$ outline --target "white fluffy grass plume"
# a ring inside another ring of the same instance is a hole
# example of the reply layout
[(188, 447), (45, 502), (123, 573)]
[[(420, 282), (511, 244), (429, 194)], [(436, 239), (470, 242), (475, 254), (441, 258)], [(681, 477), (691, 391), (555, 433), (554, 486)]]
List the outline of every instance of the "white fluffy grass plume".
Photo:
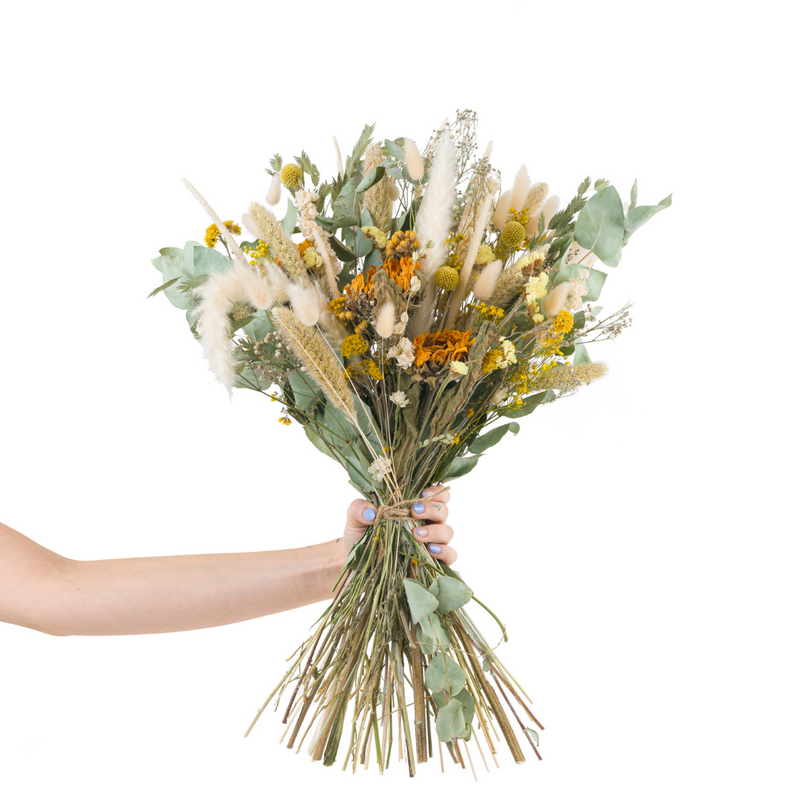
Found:
[(281, 195), (281, 182), (279, 173), (276, 173), (273, 177), (267, 194), (265, 199), (267, 204), (271, 206), (275, 205), (279, 202)]
[(420, 181), (424, 174), (424, 164), (418, 149), (413, 140), (406, 138), (404, 141), (404, 151), (407, 168), (410, 176), (413, 181)]
[(395, 310), (393, 304), (388, 301), (380, 308), (375, 321), (375, 330), (381, 338), (386, 339), (392, 335), (395, 324)]
[(223, 273), (212, 273), (209, 277), (196, 291), (202, 299), (194, 313), (197, 323), (197, 330), (203, 351), (212, 372), (231, 396), (236, 373), (233, 360), (229, 315), (234, 304), (248, 301), (248, 295), (235, 272), (231, 270)]
[(498, 260), (494, 260), (485, 267), (475, 282), (473, 289), (473, 294), (478, 300), (487, 301), (491, 298), (496, 286), (503, 267), (502, 261)]
[(445, 131), (440, 138), (439, 144), (431, 166), (429, 180), (417, 218), (417, 234), (421, 244), (424, 248), (427, 242), (432, 242), (432, 246), (421, 265), (424, 272), (429, 278), (444, 262), (447, 255), (447, 240), (452, 223), (453, 206), (455, 198), (455, 170), (457, 153), (449, 131)]

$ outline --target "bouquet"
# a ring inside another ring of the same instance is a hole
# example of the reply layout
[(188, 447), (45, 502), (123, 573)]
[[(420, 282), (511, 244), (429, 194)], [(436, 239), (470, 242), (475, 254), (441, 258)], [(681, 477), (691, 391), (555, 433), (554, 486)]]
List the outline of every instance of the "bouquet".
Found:
[[(289, 669), (262, 707), (283, 702), (288, 748), (305, 746), (313, 759), (331, 766), (340, 755), (343, 768), (376, 761), (381, 772), (388, 766), (393, 748), (414, 776), (418, 764), (446, 751), (458, 765), (474, 764), (469, 746), (474, 742), (486, 767), (504, 741), (516, 763), (526, 760), (522, 742), (539, 757), (539, 724), (529, 697), (497, 655), (497, 643), (480, 633), (468, 609), (483, 606), (499, 625), (498, 638), (507, 639), (505, 628), (458, 572), (433, 559), (413, 535), (409, 507), (424, 489), (468, 474), (505, 435), (519, 433), (519, 419), (604, 375), (607, 366), (590, 360), (586, 344), (617, 336), (630, 322), (628, 306), (604, 317), (596, 304), (607, 275), (594, 265), (616, 266), (632, 233), (671, 202), (639, 206), (635, 182), (627, 208), (609, 181), (585, 179), (563, 208), (545, 183), (532, 183), (524, 166), (501, 194), (501, 176), (491, 161), (491, 144), (477, 156), (475, 113), (467, 111), (435, 131), (422, 152), (409, 137), (372, 142), (374, 126), (367, 125), (344, 164), (336, 144), (337, 175), (325, 182), (305, 151), (291, 163), (274, 156), (266, 205), (253, 202), (239, 224), (221, 219), (192, 185), (186, 184), (213, 220), (203, 242), (164, 248), (153, 262), (164, 278), (159, 291), (185, 313), (216, 377), (230, 392), (236, 386), (262, 393), (281, 405), (281, 423), (299, 422), (312, 445), (346, 469), (350, 483), (380, 510), (374, 523), (351, 552), (328, 607), (290, 661)], [(288, 203), (280, 220), (272, 210), (287, 193)]]

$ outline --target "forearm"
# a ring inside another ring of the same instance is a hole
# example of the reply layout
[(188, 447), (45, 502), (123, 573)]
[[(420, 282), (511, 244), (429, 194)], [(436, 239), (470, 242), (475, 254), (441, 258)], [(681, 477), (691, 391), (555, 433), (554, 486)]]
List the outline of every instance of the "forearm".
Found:
[(60, 635), (112, 635), (168, 632), (218, 626), (254, 618), (332, 598), (331, 591), (343, 567), (345, 555), (339, 540), (302, 548), (265, 552), (135, 558), (98, 561), (72, 561), (62, 570), (57, 595), (58, 601), (50, 611), (45, 629)]

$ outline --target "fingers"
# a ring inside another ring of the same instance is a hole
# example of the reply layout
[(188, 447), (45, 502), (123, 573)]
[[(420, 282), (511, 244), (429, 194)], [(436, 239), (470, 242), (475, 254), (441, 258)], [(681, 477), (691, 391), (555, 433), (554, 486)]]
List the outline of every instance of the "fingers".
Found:
[(430, 524), (425, 526), (417, 527), (414, 531), (414, 536), (419, 542), (427, 544), (449, 544), (453, 537), (453, 530), (451, 526), (444, 524)]
[(457, 553), (452, 547), (445, 545), (439, 545), (433, 544), (429, 546), (429, 552), (433, 557), (449, 566), (457, 559)]
[(434, 493), (439, 492), (434, 499), (439, 502), (445, 504), (449, 502), (450, 498), (450, 489), (440, 492), (439, 491), (444, 487), (440, 484), (424, 489), (421, 494), (423, 498), (430, 498)]
[(428, 521), (435, 523), (442, 523), (446, 521), (449, 512), (446, 504), (437, 498), (429, 501), (421, 500), (411, 506), (411, 514), (413, 518)]

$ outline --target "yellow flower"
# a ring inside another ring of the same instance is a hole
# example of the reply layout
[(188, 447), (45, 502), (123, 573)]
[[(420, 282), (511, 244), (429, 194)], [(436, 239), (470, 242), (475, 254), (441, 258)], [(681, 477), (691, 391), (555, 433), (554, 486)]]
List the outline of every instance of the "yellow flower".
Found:
[(494, 260), (495, 256), (494, 252), (489, 244), (482, 244), (479, 249), (475, 261), (476, 266), (486, 264)]
[(287, 425), (291, 425), (291, 421), (288, 417), (282, 416), (280, 417), (279, 418), (279, 422), (284, 425), (289, 426)]
[(452, 291), (458, 285), (459, 275), (455, 269), (449, 266), (442, 266), (434, 273), (434, 280), (437, 286), (438, 286), (446, 291)]
[(562, 309), (555, 318), (553, 322), (553, 330), (558, 333), (565, 334), (571, 331), (574, 323), (573, 315), (565, 309)]
[(370, 359), (366, 359), (361, 362), (360, 366), (364, 373), (374, 380), (379, 381), (383, 379), (383, 375), (379, 367), (376, 362)]
[(429, 360), (441, 365), (456, 360), (465, 360), (473, 343), (475, 338), (470, 339), (471, 330), (463, 331), (445, 329), (434, 332), (425, 332), (414, 338), (415, 358), (414, 363), (419, 368)]
[(342, 344), (342, 353), (343, 357), (347, 358), (353, 355), (361, 354), (367, 351), (368, 345), (365, 339), (356, 333), (345, 338)]
[[(211, 224), (206, 230), (204, 240), (207, 247), (211, 248), (215, 247), (216, 243), (222, 240), (219, 230), (216, 224)], [(232, 220), (228, 220), (223, 222), (228, 231), (238, 236), (241, 235), (241, 226), (235, 224)]]
[(300, 185), (303, 173), (302, 168), (297, 164), (291, 163), (283, 166), (280, 172), (280, 179), (284, 186), (290, 189), (294, 188)]
[(474, 417), (475, 412), (473, 408), (470, 408), (466, 413), (466, 417), (470, 419), (473, 415)]
[(521, 245), (525, 238), (525, 230), (522, 224), (513, 220), (506, 223), (502, 230), (499, 239), (500, 244), (508, 250), (515, 250)]

